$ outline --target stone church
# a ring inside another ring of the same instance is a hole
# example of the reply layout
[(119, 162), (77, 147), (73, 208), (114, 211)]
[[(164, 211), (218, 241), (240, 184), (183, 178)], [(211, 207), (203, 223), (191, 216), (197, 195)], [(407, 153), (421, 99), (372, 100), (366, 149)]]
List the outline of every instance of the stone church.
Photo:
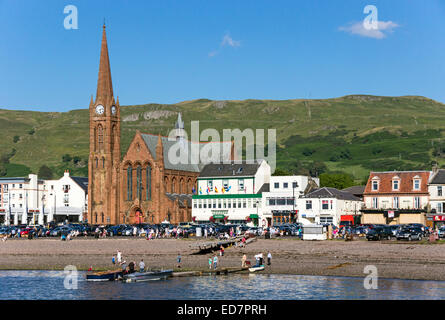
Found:
[[(196, 190), (196, 182), (201, 169), (206, 163), (193, 164), (190, 160), (187, 164), (170, 161), (169, 156), (170, 149), (179, 147), (191, 152), (194, 143), (198, 143), (198, 151), (206, 144), (185, 140), (183, 133), (184, 124), (179, 113), (175, 128), (177, 133), (174, 140), (157, 135), (137, 131), (125, 155), (121, 159), (120, 135), (121, 131), (120, 106), (118, 97), (114, 98), (105, 26), (103, 30), (96, 98), (91, 97), (89, 108), (90, 119), (89, 124), (90, 147), (89, 160), (88, 209), (88, 223), (93, 224), (147, 223), (159, 223), (165, 220), (175, 224), (185, 221), (191, 221), (191, 202), (192, 195)], [(220, 160), (235, 159), (233, 142), (220, 142)]]

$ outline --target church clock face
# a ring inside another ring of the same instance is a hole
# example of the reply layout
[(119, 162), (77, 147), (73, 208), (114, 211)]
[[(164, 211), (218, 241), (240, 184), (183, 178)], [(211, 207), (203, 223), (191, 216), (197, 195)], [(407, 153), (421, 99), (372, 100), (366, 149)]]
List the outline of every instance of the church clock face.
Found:
[(116, 106), (113, 105), (111, 108), (111, 111), (114, 116), (116, 113)]
[(105, 110), (103, 105), (97, 105), (95, 109), (96, 113), (96, 114), (100, 115), (104, 114), (104, 112)]

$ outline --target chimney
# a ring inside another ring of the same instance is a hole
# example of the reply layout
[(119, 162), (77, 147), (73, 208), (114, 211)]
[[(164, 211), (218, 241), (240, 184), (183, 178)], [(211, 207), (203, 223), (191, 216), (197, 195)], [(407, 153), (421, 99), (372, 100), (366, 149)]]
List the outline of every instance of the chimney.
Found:
[(438, 166), (437, 162), (434, 162), (433, 166), (432, 167), (433, 174), (437, 173), (439, 169)]

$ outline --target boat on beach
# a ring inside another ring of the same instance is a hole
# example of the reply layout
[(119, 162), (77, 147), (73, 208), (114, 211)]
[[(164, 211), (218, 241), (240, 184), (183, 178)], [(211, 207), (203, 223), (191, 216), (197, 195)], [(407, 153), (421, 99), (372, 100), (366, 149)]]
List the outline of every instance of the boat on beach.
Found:
[(254, 266), (249, 268), (249, 270), (251, 273), (264, 270), (265, 269), (264, 265), (256, 265)]
[(123, 277), (123, 272), (120, 268), (119, 270), (109, 270), (107, 271), (90, 273), (86, 275), (86, 280), (89, 281), (110, 281), (117, 280)]
[(150, 271), (142, 272), (135, 272), (123, 275), (123, 279), (121, 279), (125, 282), (141, 282), (146, 281), (159, 280), (166, 279), (172, 275), (173, 271), (173, 270), (169, 269), (171, 270)]

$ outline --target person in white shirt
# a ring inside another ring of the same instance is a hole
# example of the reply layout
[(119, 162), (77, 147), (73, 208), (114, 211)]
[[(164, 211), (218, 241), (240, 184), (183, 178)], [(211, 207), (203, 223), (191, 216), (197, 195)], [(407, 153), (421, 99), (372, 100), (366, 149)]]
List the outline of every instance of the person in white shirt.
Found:
[(140, 272), (144, 272), (145, 267), (145, 263), (144, 262), (142, 258), (139, 264)]
[(268, 252), (267, 259), (267, 265), (271, 265), (271, 262), (272, 256), (270, 252)]
[(122, 261), (122, 256), (120, 251), (118, 249), (117, 254), (117, 262), (120, 264)]

